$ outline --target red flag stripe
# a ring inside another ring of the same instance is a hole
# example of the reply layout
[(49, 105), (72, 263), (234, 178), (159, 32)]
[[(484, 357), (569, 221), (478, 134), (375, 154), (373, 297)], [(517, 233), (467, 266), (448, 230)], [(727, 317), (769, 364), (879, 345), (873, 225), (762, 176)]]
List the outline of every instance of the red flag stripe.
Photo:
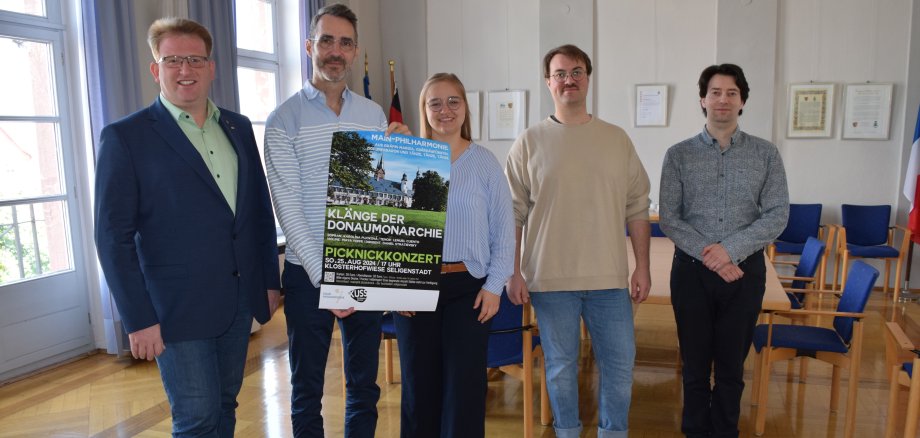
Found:
[(915, 194), (911, 208), (908, 221), (908, 229), (912, 232), (911, 240), (919, 244), (920, 244), (920, 196), (915, 195), (920, 192), (920, 174), (915, 176)]
[(403, 118), (402, 116), (398, 93), (398, 88), (394, 94), (389, 112), (389, 119), (390, 123), (396, 122), (403, 123)]

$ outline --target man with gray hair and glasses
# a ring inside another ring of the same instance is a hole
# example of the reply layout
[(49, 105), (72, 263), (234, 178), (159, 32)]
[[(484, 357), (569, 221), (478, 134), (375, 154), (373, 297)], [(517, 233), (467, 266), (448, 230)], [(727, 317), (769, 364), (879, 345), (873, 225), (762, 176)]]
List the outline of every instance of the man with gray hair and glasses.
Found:
[(321, 9), (313, 16), (306, 51), (312, 61), (313, 75), (300, 91), (283, 102), (268, 118), (265, 137), (265, 158), (269, 183), (278, 218), (287, 242), (282, 282), (285, 287), (285, 313), (287, 321), (292, 390), (291, 400), (293, 433), (297, 437), (323, 437), (322, 398), (326, 363), (334, 322), (338, 321), (343, 343), (346, 388), (345, 437), (374, 437), (380, 388), (376, 384), (382, 312), (357, 311), (353, 308), (337, 310), (319, 309), (319, 286), (321, 281), (325, 202), (327, 190), (329, 160), (333, 133), (337, 131), (377, 130), (410, 134), (405, 125), (395, 123), (389, 127), (380, 105), (348, 89), (346, 79), (358, 52), (357, 17), (346, 5), (332, 4)]

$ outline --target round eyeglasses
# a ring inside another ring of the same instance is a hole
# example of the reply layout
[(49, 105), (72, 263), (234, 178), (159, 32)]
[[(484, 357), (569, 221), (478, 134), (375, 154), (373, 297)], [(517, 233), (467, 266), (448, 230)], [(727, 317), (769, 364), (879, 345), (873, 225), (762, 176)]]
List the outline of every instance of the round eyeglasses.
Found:
[[(441, 111), (445, 106), (441, 99), (437, 98), (428, 101), (427, 105), (430, 110), (436, 113)], [(452, 96), (447, 99), (446, 103), (446, 107), (451, 110), (455, 110), (459, 109), (462, 101), (458, 96)]]
[(560, 71), (553, 73), (551, 76), (555, 81), (561, 83), (565, 82), (567, 78), (572, 77), (573, 81), (578, 82), (582, 80), (586, 77), (585, 70), (578, 69), (570, 72)]

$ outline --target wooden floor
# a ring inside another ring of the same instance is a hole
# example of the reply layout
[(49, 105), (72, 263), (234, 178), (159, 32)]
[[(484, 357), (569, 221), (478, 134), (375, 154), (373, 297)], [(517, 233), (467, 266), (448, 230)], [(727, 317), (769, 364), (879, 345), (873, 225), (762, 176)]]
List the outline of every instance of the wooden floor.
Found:
[[(167, 437), (170, 432), (170, 413), (155, 364), (96, 354), (0, 387), (0, 437), (24, 436)], [(681, 385), (674, 363), (677, 354), (673, 316), (669, 306), (642, 305), (637, 314), (637, 362), (630, 419), (632, 437), (680, 437)], [(289, 400), (290, 394), (287, 346), (283, 313), (252, 337), (244, 384), (239, 396), (237, 437), (290, 437)], [(798, 384), (787, 378), (787, 367), (781, 364), (773, 370), (765, 437), (842, 437), (843, 413), (836, 415), (828, 412), (830, 367), (812, 360), (808, 384)], [(888, 412), (884, 359), (883, 322), (893, 316), (904, 324), (915, 343), (920, 339), (920, 304), (903, 304), (893, 308), (877, 291), (870, 302), (858, 397), (856, 437), (881, 437)], [(521, 437), (522, 385), (512, 378), (498, 376), (489, 381), (486, 433), (490, 437)], [(327, 436), (338, 437), (343, 435), (343, 406), (339, 347), (332, 348), (327, 369), (324, 404)], [(590, 358), (590, 340), (582, 347), (581, 408), (586, 437), (596, 437), (597, 375)], [(382, 389), (377, 437), (398, 437), (400, 384), (385, 384), (382, 364), (378, 381)], [(751, 408), (748, 388), (742, 402), (741, 436), (751, 436), (755, 408)], [(535, 437), (553, 437), (552, 427), (542, 427), (535, 416)], [(748, 359), (746, 381), (750, 387), (752, 361)], [(846, 396), (846, 377), (842, 382), (841, 407)]]

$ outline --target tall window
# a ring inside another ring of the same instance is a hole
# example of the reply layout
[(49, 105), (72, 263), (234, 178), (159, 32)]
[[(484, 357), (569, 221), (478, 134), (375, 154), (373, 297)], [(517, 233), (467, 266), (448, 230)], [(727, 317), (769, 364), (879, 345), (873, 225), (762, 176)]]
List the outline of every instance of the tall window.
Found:
[(0, 26), (0, 58), (5, 60), (0, 76), (4, 96), (0, 101), (0, 285), (72, 270), (74, 266), (70, 235), (68, 185), (65, 178), (65, 154), (70, 155), (70, 147), (65, 148), (66, 124), (61, 115), (64, 99), (60, 50), (60, 32), (54, 29), (60, 10), (56, 8), (49, 12), (42, 0), (6, 0), (0, 6), (0, 13), (5, 19)]
[(259, 149), (263, 152), (264, 131), (267, 118), (277, 105), (280, 91), (280, 75), (278, 47), (277, 0), (235, 0), (236, 10), (236, 23), (238, 55), (238, 76), (241, 112), (251, 119)]
[(74, 128), (80, 108), (73, 104), (68, 79), (76, 70), (76, 57), (64, 53), (73, 44), (65, 44), (65, 36), (79, 38), (63, 18), (64, 6), (74, 4), (59, 0), (0, 0), (0, 59), (4, 60), (0, 73), (0, 318), (3, 335), (0, 339), (0, 381), (23, 374), (45, 365), (84, 353), (94, 348), (93, 330), (88, 318), (90, 312), (84, 238), (80, 212), (88, 209), (86, 196), (78, 197), (78, 193), (88, 193), (77, 168), (86, 146)]

